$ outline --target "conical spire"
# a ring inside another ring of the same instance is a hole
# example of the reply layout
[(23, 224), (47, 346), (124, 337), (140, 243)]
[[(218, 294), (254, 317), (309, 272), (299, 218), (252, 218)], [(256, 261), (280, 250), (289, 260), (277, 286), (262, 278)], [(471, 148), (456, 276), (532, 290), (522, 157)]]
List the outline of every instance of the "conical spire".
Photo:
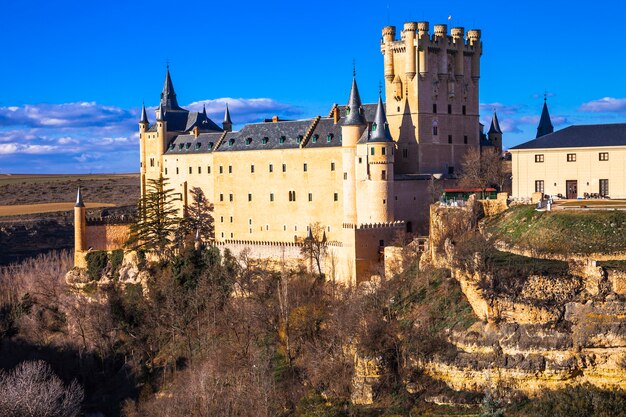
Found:
[(370, 142), (383, 142), (392, 141), (387, 121), (383, 101), (382, 103), (382, 98), (379, 94), (379, 98), (377, 106), (376, 112), (373, 123), (371, 129)]
[(177, 102), (176, 95), (171, 78), (169, 70), (169, 64), (167, 67), (165, 80), (163, 90), (161, 94), (161, 104), (167, 109), (180, 109), (180, 108)]
[(206, 110), (206, 106), (204, 103), (203, 106), (203, 114), (206, 119), (207, 116)]
[(349, 99), (348, 103), (346, 107), (346, 117), (342, 125), (364, 125), (366, 122), (356, 81), (356, 77), (353, 77), (353, 80)]
[(228, 104), (226, 104), (226, 107), (224, 117), (224, 123), (232, 124), (232, 123), (229, 111)]
[(537, 130), (536, 138), (546, 135), (550, 133), (553, 133), (554, 129), (551, 121), (547, 105), (547, 98), (548, 97), (544, 96), (544, 103), (539, 123)]
[(146, 104), (142, 103), (142, 111), (141, 116), (140, 123), (143, 123), (148, 124), (149, 122), (147, 116), (145, 105)]
[(490, 128), (488, 132), (488, 134), (494, 134), (492, 133), (502, 134), (502, 131), (499, 125), (499, 123), (495, 109), (493, 115), (493, 116)]
[(82, 195), (80, 187), (78, 187), (76, 202), (75, 207), (85, 207), (82, 197)]
[(159, 108), (157, 114), (157, 120), (160, 121), (164, 120), (164, 117), (165, 113), (163, 104), (161, 103), (159, 106)]

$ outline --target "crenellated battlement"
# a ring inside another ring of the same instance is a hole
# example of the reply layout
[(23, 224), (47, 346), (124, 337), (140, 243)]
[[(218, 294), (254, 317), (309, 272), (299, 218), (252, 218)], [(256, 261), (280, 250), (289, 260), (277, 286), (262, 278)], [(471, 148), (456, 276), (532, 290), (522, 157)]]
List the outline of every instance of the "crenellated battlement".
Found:
[(371, 223), (357, 225), (358, 230), (366, 229), (370, 229), (393, 228), (405, 228), (406, 226), (406, 222), (404, 221), (395, 221), (391, 222)]

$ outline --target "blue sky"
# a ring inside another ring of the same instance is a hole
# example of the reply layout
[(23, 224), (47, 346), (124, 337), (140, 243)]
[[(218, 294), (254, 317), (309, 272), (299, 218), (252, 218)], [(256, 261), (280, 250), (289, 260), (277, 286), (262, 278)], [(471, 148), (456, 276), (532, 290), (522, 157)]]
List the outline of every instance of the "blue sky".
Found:
[(382, 26), (391, 24), (401, 28), (405, 20), (438, 23), (482, 29), (484, 47), (480, 85), (481, 121), (489, 123), (492, 109), (497, 108), (507, 147), (534, 137), (544, 91), (548, 90), (550, 111), (557, 129), (573, 124), (626, 122), (626, 57), (622, 27), (626, 17), (625, 2), (528, 1), (520, 2), (454, 0), (426, 2), (392, 0), (315, 2), (271, 1), (168, 2), (164, 1), (34, 1), (28, 2), (6, 1), (2, 5), (0, 85), (0, 173), (138, 172), (138, 146), (137, 123), (141, 102), (156, 106), (162, 86), (166, 63), (168, 59), (180, 105), (199, 110), (204, 102), (213, 118), (220, 122), (224, 104), (229, 101), (234, 124), (239, 125), (275, 115), (292, 118), (326, 114), (333, 103), (346, 103), (354, 58), (363, 101), (375, 102), (383, 70), (379, 44)]

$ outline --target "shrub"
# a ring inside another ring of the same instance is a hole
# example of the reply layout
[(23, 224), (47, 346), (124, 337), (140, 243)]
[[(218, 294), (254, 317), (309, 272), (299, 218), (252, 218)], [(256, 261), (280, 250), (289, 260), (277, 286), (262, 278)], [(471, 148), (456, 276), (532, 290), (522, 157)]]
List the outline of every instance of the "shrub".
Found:
[(104, 269), (107, 265), (109, 259), (107, 251), (96, 251), (88, 253), (86, 257), (87, 265), (87, 271), (88, 277), (92, 280), (97, 281), (99, 280)]
[(115, 278), (119, 278), (119, 270), (123, 261), (124, 255), (124, 251), (120, 249), (116, 250), (113, 250), (110, 255), (111, 269), (112, 273)]

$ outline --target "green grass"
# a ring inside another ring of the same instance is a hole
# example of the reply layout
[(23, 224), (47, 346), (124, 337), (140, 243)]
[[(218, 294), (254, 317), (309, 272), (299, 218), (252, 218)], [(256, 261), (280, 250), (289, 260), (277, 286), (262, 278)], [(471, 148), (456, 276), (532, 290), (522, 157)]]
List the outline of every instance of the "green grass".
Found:
[(571, 210), (563, 211), (539, 212), (534, 210), (534, 206), (517, 206), (485, 221), (485, 230), (496, 238), (518, 248), (540, 252), (566, 255), (570, 254), (615, 253), (626, 251), (626, 211), (616, 211)]

